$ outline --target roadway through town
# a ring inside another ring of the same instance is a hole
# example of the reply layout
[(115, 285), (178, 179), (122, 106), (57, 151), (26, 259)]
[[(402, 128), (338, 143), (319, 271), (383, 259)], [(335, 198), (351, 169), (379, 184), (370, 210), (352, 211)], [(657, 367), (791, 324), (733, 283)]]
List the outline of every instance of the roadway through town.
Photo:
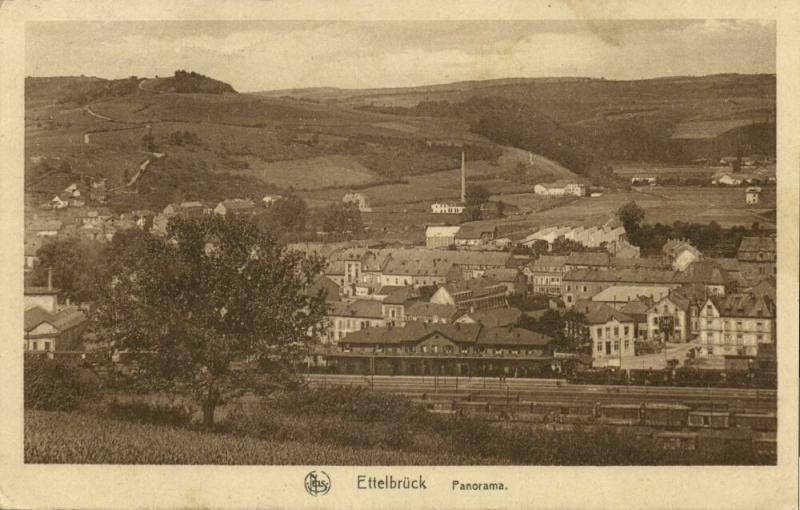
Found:
[(568, 403), (621, 403), (640, 404), (645, 402), (683, 404), (692, 407), (715, 407), (733, 410), (757, 412), (774, 412), (776, 408), (776, 391), (758, 389), (649, 386), (580, 385), (557, 379), (506, 379), (474, 377), (392, 376), (380, 376), (309, 374), (307, 378), (311, 386), (339, 385), (360, 386), (378, 391), (401, 394), (416, 398), (423, 398), (435, 400), (468, 400), (480, 402), (501, 402), (509, 400)]

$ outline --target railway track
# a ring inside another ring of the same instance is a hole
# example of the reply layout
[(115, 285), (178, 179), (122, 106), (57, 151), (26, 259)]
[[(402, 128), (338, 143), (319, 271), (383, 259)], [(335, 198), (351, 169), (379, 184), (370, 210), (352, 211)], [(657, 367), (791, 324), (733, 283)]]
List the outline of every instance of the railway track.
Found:
[(311, 386), (340, 385), (368, 387), (375, 391), (400, 394), (415, 398), (448, 401), (465, 401), (499, 403), (515, 401), (544, 401), (565, 403), (680, 403), (695, 408), (712, 408), (760, 412), (774, 412), (776, 408), (776, 391), (730, 388), (711, 388), (632, 386), (574, 385), (551, 379), (518, 379), (501, 382), (497, 380), (467, 379), (451, 377), (446, 378), (377, 376), (373, 378), (368, 376), (311, 375), (307, 378)]

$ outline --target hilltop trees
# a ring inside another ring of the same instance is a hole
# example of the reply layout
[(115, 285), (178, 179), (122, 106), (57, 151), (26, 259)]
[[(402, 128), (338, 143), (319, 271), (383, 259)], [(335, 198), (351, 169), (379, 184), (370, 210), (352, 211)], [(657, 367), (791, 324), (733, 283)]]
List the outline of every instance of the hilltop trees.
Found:
[(482, 215), (482, 208), (489, 198), (490, 194), (486, 187), (481, 184), (471, 183), (466, 186), (465, 195), (465, 204), (466, 208), (464, 212), (464, 217), (466, 221), (472, 221), (481, 219)]
[[(99, 334), (117, 348), (126, 350), (140, 360), (138, 380), (149, 385), (173, 389), (184, 387), (193, 389), (202, 407), (204, 425), (213, 426), (215, 408), (228, 396), (244, 389), (258, 390), (264, 383), (249, 367), (271, 367), (275, 364), (289, 370), (305, 351), (305, 345), (321, 322), (324, 310), (324, 299), (306, 292), (322, 268), (322, 261), (289, 251), (277, 244), (271, 234), (262, 232), (252, 223), (243, 219), (229, 219), (212, 216), (198, 219), (175, 218), (170, 222), (165, 240), (142, 232), (135, 242), (112, 243), (109, 269), (105, 274), (96, 319)], [(240, 368), (233, 369), (234, 362), (240, 362)]]

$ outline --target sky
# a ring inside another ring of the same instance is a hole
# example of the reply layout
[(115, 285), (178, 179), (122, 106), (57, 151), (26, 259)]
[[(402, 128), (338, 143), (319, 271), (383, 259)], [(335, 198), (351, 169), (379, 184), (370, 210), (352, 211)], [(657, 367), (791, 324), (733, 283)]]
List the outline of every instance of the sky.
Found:
[(171, 21), (111, 22), (65, 21), (29, 22), (26, 28), (26, 76), (86, 75), (107, 78), (168, 76), (178, 69), (192, 70), (226, 82), (241, 92), (323, 86), (350, 88), (399, 87), (509, 77), (581, 76), (623, 80), (666, 76), (729, 73), (776, 73), (776, 32), (774, 20), (695, 20), (549, 21)]

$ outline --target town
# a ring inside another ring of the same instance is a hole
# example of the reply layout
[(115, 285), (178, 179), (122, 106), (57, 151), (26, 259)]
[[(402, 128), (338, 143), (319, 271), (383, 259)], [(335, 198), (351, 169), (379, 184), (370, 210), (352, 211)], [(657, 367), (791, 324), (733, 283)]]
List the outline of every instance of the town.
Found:
[[(718, 75), (688, 78), (688, 93), (675, 88), (670, 78), (627, 81), (580, 78), (458, 85), (476, 93), (471, 99), (427, 87), (407, 89), (402, 103), (394, 93), (360, 90), (341, 96), (314, 89), (239, 93), (226, 83), (179, 68), (173, 75), (109, 80), (83, 77), (26, 78), (24, 322), (27, 459), (35, 461), (201, 463), (220, 458), (229, 463), (434, 464), (550, 463), (627, 464), (774, 464), (777, 450), (777, 194), (773, 75)], [(84, 447), (91, 430), (109, 430), (116, 437), (97, 449)], [(160, 438), (176, 429), (183, 439), (165, 445), (134, 437), (120, 424), (135, 426), (139, 438)], [(55, 424), (69, 440), (47, 439)], [(558, 92), (567, 86), (592, 106)], [(522, 92), (556, 99), (531, 103)], [(206, 454), (185, 446), (200, 441)], [(674, 110), (672, 93), (684, 98)]]

